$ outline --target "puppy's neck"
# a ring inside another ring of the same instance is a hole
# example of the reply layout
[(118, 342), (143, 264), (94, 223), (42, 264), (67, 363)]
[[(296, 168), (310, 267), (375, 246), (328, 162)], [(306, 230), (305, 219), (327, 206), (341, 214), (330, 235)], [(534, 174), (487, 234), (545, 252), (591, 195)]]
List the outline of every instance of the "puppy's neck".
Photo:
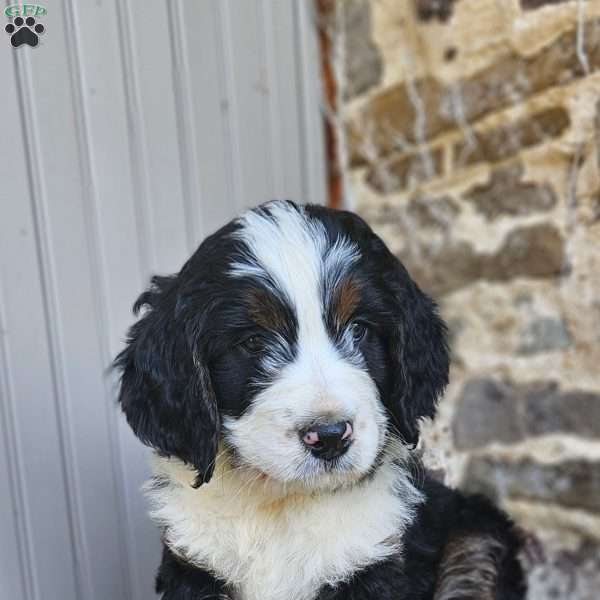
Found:
[(197, 489), (192, 488), (195, 472), (178, 460), (157, 457), (154, 462), (155, 478), (146, 488), (152, 507), (151, 516), (163, 529), (165, 543), (183, 559), (212, 573), (229, 584), (236, 600), (309, 600), (316, 595), (320, 587), (347, 579), (357, 570), (401, 551), (403, 533), (414, 517), (414, 510), (423, 499), (411, 482), (407, 469), (392, 456), (386, 456), (382, 463), (368, 479), (330, 491), (312, 491), (304, 487), (284, 485), (270, 480), (260, 473), (232, 467), (224, 454), (216, 462), (215, 473), (210, 482)]

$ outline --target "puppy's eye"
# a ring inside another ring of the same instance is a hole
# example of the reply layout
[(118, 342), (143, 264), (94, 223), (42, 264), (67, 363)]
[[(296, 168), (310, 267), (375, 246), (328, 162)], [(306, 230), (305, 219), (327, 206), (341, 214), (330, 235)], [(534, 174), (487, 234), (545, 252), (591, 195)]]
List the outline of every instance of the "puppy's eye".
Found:
[(262, 336), (258, 335), (252, 335), (241, 342), (240, 347), (247, 353), (252, 355), (256, 355), (262, 353), (266, 346), (266, 341)]
[(360, 321), (353, 321), (350, 325), (350, 331), (352, 335), (355, 344), (359, 344), (365, 337), (368, 331), (368, 328), (366, 324)]

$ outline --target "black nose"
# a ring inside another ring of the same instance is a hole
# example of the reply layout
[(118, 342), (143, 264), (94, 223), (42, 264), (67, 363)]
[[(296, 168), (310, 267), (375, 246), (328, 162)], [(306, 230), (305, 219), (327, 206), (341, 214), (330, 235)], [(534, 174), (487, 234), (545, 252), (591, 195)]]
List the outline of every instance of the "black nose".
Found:
[(330, 460), (342, 455), (347, 451), (352, 442), (353, 427), (351, 421), (342, 421), (334, 423), (317, 423), (300, 432), (300, 436), (302, 441), (310, 450), (313, 456), (326, 460)]

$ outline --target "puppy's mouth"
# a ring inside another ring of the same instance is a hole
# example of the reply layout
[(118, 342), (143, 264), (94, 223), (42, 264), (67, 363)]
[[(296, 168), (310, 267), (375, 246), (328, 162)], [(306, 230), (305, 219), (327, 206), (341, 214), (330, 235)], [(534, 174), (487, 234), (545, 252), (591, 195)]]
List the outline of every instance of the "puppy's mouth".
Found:
[(334, 488), (360, 480), (364, 474), (357, 466), (352, 458), (347, 453), (329, 457), (316, 457), (310, 451), (302, 449), (294, 464), (280, 465), (280, 468), (275, 468), (246, 459), (237, 448), (229, 446), (228, 451), (230, 470), (236, 471), (246, 479), (251, 479), (260, 484), (280, 486), (296, 491), (303, 489), (308, 491), (317, 489)]
[(363, 477), (364, 473), (363, 465), (361, 465), (359, 457), (354, 456), (349, 452), (343, 454), (325, 458), (321, 456), (319, 458), (307, 453), (303, 460), (299, 463), (296, 478), (304, 485), (308, 487), (321, 488), (333, 488), (343, 485), (355, 483)]

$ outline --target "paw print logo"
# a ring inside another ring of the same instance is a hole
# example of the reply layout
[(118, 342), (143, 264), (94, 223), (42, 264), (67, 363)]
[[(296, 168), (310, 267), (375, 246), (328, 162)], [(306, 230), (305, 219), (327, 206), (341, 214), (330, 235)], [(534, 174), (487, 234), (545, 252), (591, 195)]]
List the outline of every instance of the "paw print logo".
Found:
[(7, 34), (11, 35), (10, 41), (13, 47), (18, 47), (24, 44), (34, 47), (38, 45), (39, 41), (39, 37), (38, 34), (42, 34), (45, 30), (45, 26), (40, 23), (36, 23), (35, 18), (30, 16), (25, 19), (19, 16), (14, 18), (13, 22), (6, 25), (5, 30)]

